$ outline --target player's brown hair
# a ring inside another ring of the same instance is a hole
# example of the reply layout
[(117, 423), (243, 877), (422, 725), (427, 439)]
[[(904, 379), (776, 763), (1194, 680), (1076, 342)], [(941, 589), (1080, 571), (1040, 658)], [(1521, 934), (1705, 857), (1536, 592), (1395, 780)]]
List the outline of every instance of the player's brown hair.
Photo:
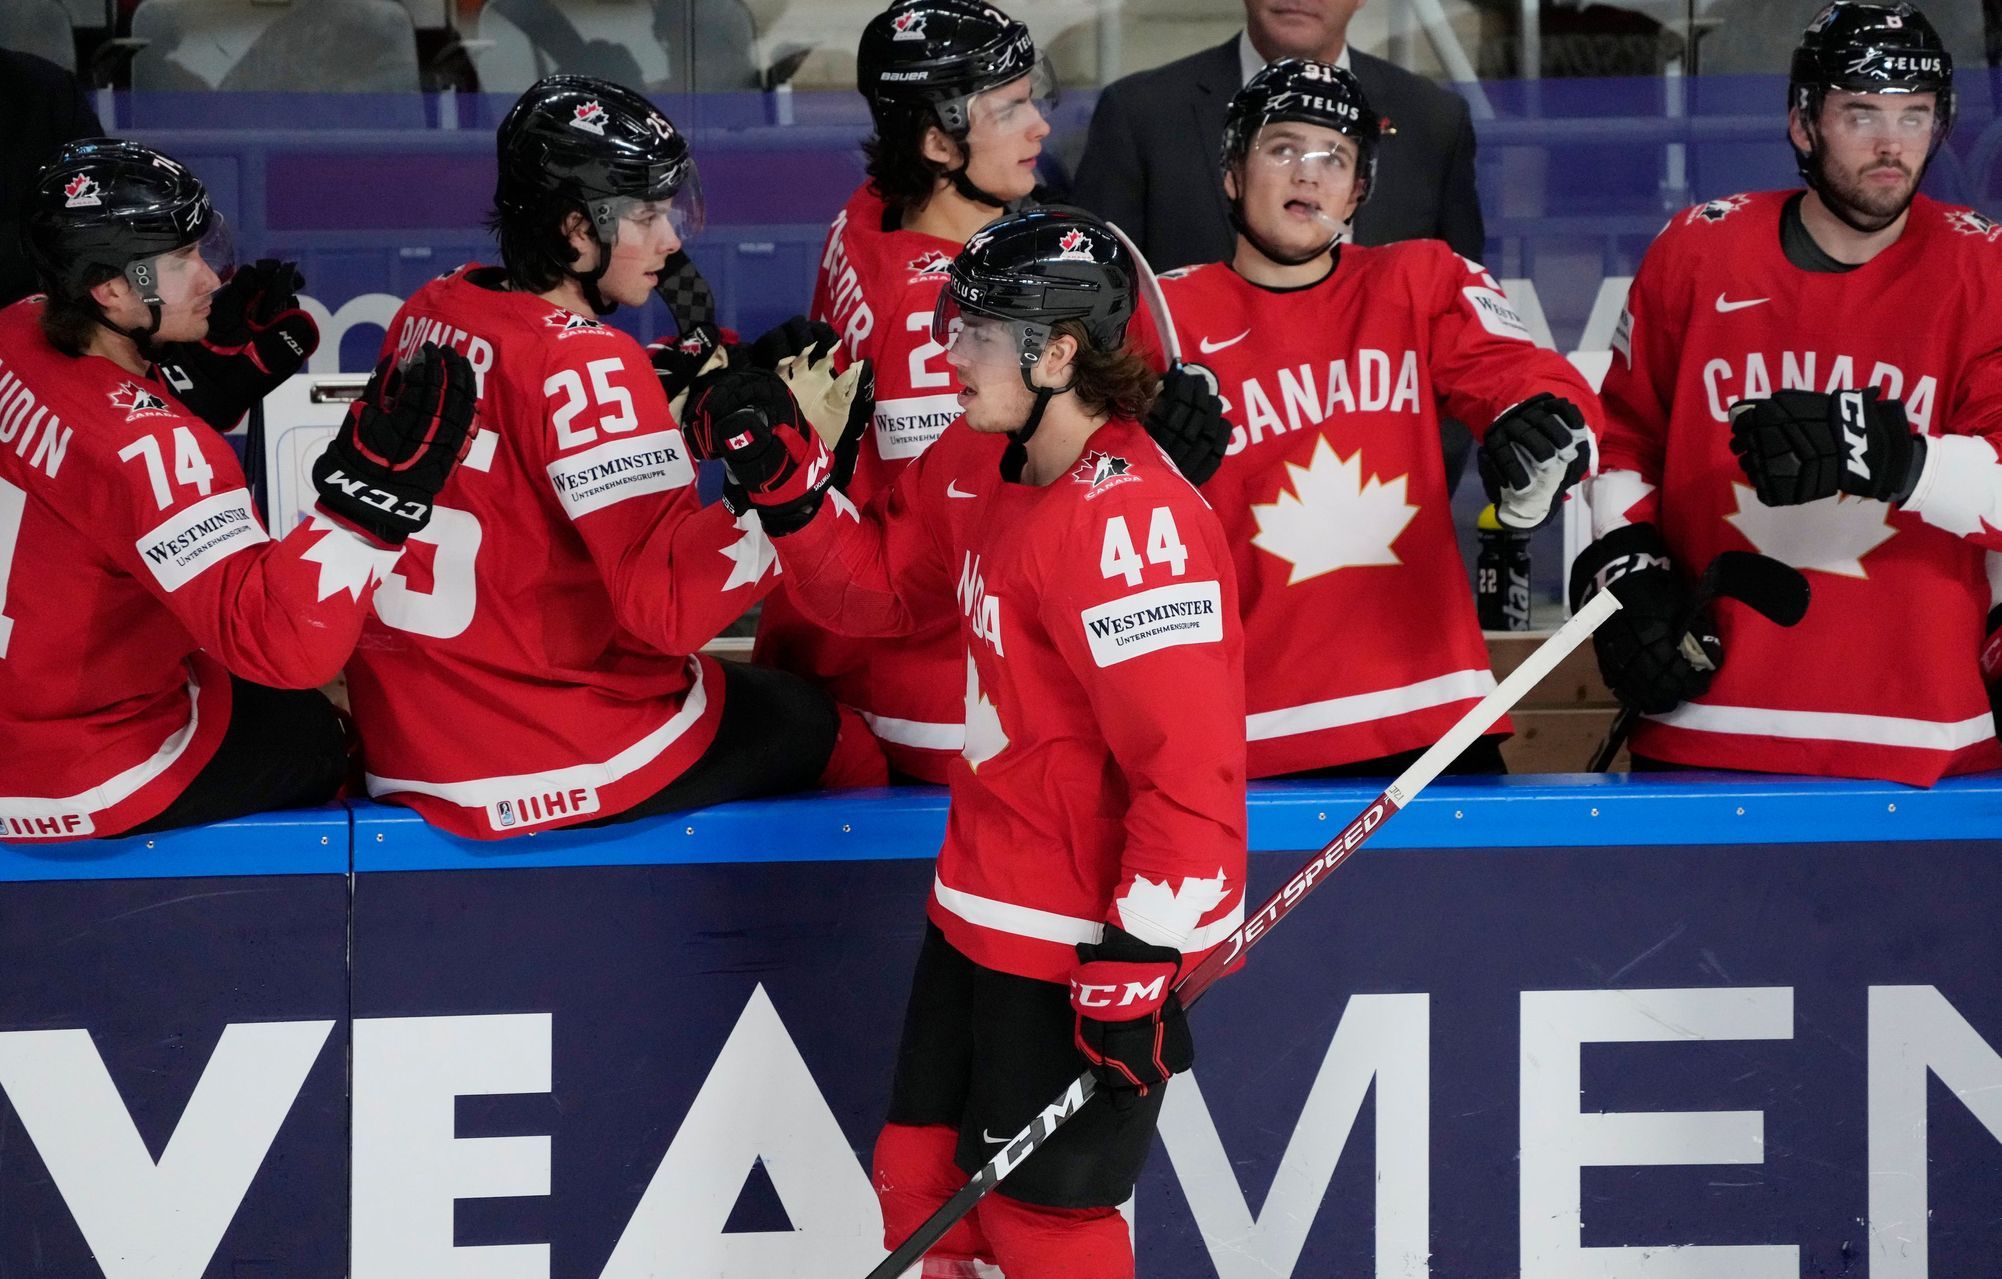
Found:
[(1064, 320), (1053, 326), (1053, 336), (1071, 336), (1078, 346), (1072, 362), (1072, 389), (1090, 414), (1135, 421), (1143, 420), (1159, 392), (1160, 377), (1127, 343), (1110, 350), (1094, 347), (1080, 320)]
[(921, 206), (930, 200), (946, 170), (924, 156), (922, 146), (926, 131), (937, 124), (928, 108), (915, 107), (885, 113), (876, 131), (862, 142), (870, 188), (895, 213)]
[[(99, 306), (86, 290), (81, 296), (71, 297), (51, 292), (38, 319), (42, 334), (49, 343), (64, 354), (73, 358), (82, 356), (99, 330), (102, 313)], [(88, 288), (117, 277), (118, 273), (108, 268), (99, 268), (90, 275)]]

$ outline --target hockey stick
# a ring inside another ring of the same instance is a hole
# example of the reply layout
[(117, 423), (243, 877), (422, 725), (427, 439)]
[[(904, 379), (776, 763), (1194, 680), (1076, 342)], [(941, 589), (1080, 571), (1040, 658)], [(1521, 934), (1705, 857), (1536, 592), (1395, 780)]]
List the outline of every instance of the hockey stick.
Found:
[[(1304, 900), (1320, 880), (1341, 864), (1387, 820), (1404, 807), (1620, 606), (1610, 589), (1593, 598), (1372, 801), (1225, 940), (1174, 988), (1185, 1008), (1193, 1005), (1243, 954)], [(1088, 1071), (1079, 1076), (902, 1243), (868, 1274), (867, 1279), (896, 1279), (973, 1208), (977, 1201), (1051, 1138), (1097, 1091), (1096, 1076)]]
[[(1729, 549), (1718, 554), (1705, 569), (1681, 629), (1684, 637), (1716, 599), (1734, 599), (1780, 627), (1792, 627), (1802, 619), (1810, 601), (1810, 585), (1798, 570), (1770, 556)], [(1627, 740), (1638, 718), (1634, 708), (1622, 705), (1606, 737), (1588, 765), (1588, 772), (1605, 772)]]
[(1179, 340), (1167, 302), (1154, 272), (1134, 242), (1115, 224), (1108, 221), (1104, 224), (1127, 250), (1135, 263), (1138, 288), (1159, 336), (1171, 370), (1184, 364)]

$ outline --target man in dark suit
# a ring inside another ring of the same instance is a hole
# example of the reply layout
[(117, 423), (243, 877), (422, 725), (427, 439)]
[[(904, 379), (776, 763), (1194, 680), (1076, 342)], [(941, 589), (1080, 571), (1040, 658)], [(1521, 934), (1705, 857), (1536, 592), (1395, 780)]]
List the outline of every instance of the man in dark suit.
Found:
[(0, 50), (0, 119), (9, 122), (0, 135), (0, 307), (36, 290), (36, 278), (21, 246), (21, 220), (37, 174), (65, 142), (78, 138), (97, 136), (103, 132), (82, 86), (72, 73), (41, 58), (15, 51)]
[(1156, 270), (1228, 259), (1235, 243), (1218, 158), (1228, 104), (1239, 88), (1268, 60), (1301, 56), (1350, 68), (1383, 121), (1379, 185), (1357, 217), (1354, 239), (1365, 246), (1416, 238), (1442, 238), (1463, 256), (1479, 261), (1484, 255), (1484, 227), (1474, 180), (1475, 138), (1464, 100), (1388, 62), (1347, 48), (1347, 27), (1364, 0), (1245, 0), (1246, 31), (1222, 45), (1120, 80), (1101, 92), (1076, 177), (1073, 199), (1129, 232)]

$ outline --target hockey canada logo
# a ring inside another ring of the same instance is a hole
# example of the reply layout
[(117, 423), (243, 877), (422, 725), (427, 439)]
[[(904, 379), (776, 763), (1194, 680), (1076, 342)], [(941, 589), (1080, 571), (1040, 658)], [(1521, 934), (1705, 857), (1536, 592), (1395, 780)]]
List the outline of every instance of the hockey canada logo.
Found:
[(544, 322), (547, 327), (558, 330), (560, 337), (567, 337), (580, 332), (601, 332), (606, 331), (604, 326), (595, 320), (558, 306), (545, 316)]
[(1065, 232), (1059, 239), (1059, 260), (1096, 261), (1090, 250), (1093, 246), (1092, 239), (1081, 230), (1072, 229)]
[(1961, 209), (1948, 218), (1948, 225), (1955, 231), (1963, 234), (1980, 236), (1993, 243), (2002, 232), (2002, 225), (1972, 209)]
[(117, 388), (110, 392), (108, 397), (113, 406), (127, 411), (127, 422), (148, 414), (171, 414), (172, 410), (160, 395), (132, 381), (126, 381)]
[(591, 100), (577, 105), (574, 110), (572, 126), (599, 136), (604, 136), (605, 111), (598, 100)]
[(908, 263), (908, 271), (918, 275), (936, 275), (948, 273), (952, 259), (939, 250), (930, 250)]
[(893, 20), (893, 40), (918, 40), (924, 38), (927, 15), (923, 11), (910, 10), (896, 16)]
[(1687, 219), (1688, 224), (1693, 225), (1699, 220), (1711, 223), (1720, 222), (1734, 212), (1746, 206), (1750, 201), (1749, 197), (1744, 195), (1736, 195), (1729, 197), (1710, 201), (1692, 210)]
[(1100, 493), (1121, 483), (1137, 480), (1138, 476), (1130, 473), (1130, 462), (1124, 458), (1093, 450), (1082, 457), (1071, 473), (1073, 480), (1088, 486), (1087, 500), (1094, 498)]
[(102, 205), (100, 185), (88, 174), (77, 174), (65, 184), (64, 193), (67, 198), (65, 207), (72, 208), (98, 206)]

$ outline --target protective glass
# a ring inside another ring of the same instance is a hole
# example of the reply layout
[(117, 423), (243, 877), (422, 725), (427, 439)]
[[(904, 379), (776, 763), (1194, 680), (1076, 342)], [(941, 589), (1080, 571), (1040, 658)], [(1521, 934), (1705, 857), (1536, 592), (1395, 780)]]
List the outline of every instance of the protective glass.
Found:
[(1060, 95), (1056, 77), (1047, 60), (1039, 55), (1028, 74), (998, 87), (975, 95), (967, 103), (969, 137), (1002, 136), (1026, 131), (1039, 120), (1045, 123), (1052, 122)]
[(184, 311), (196, 308), (234, 274), (236, 263), (233, 236), (224, 216), (213, 212), (203, 238), (194, 244), (134, 261), (125, 268), (125, 276), (144, 299), (158, 298), (163, 311)]
[(1288, 173), (1300, 172), (1326, 180), (1353, 176), (1356, 169), (1358, 149), (1353, 142), (1343, 142), (1330, 146), (1323, 144), (1310, 145), (1294, 132), (1282, 130), (1261, 133), (1251, 149), (1251, 159), (1261, 166)]
[(931, 333), (933, 342), (945, 349), (948, 361), (970, 368), (993, 369), (1018, 369), (1025, 344), (1040, 347), (1041, 326), (964, 311), (948, 290), (940, 293), (933, 315)]

